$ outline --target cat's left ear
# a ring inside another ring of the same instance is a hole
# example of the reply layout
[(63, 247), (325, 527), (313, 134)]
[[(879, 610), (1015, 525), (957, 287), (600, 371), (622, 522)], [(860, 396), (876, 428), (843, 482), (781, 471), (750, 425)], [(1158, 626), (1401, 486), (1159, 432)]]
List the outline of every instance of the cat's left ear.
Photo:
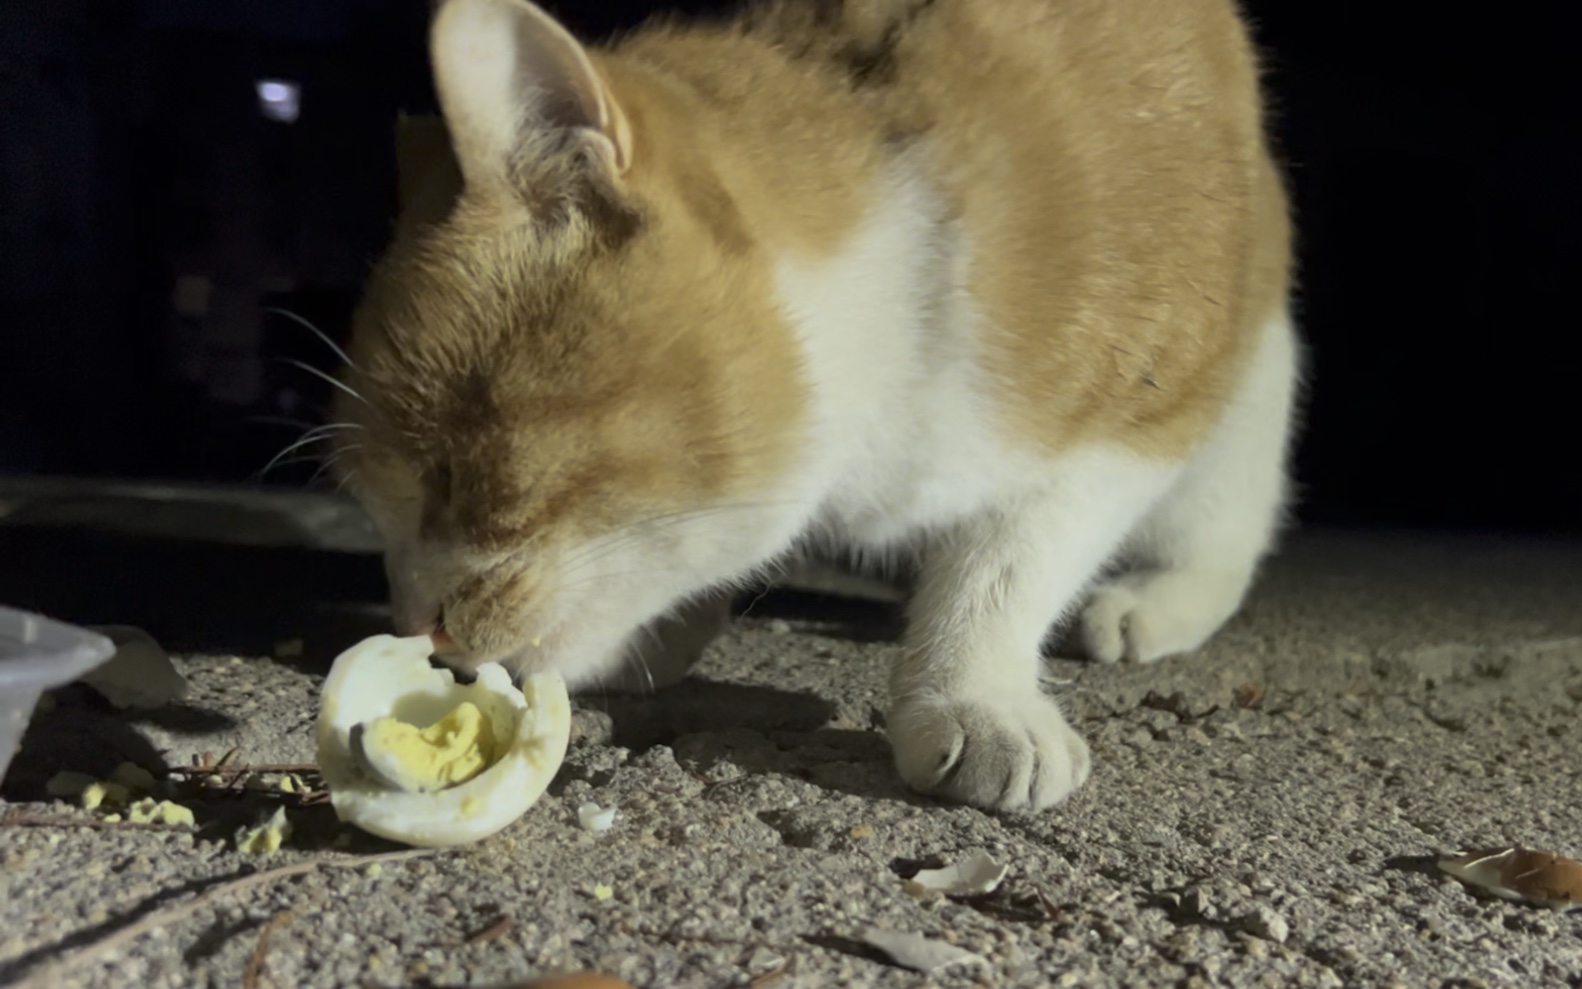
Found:
[(526, 0), (441, 0), (430, 34), (431, 57), (440, 102), (466, 185), (473, 189), (508, 188), (511, 163), (529, 139), (549, 129), (574, 132), (576, 138), (586, 140), (613, 176), (623, 174), (631, 165), (632, 136), (627, 120), (581, 44), (548, 14)]

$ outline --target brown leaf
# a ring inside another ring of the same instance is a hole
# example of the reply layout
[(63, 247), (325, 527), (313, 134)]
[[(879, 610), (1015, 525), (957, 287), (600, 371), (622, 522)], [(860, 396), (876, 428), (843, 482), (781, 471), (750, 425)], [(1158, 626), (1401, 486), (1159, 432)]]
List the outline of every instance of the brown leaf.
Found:
[(473, 934), (466, 938), (466, 943), (491, 942), (496, 941), (508, 933), (513, 924), (513, 919), (508, 915), (503, 915), (494, 924)]
[(1441, 870), (1465, 882), (1479, 886), (1506, 899), (1519, 900), (1563, 910), (1582, 905), (1582, 862), (1546, 851), (1507, 846), (1482, 850), (1439, 861)]
[(1265, 699), (1266, 693), (1265, 688), (1261, 683), (1253, 682), (1248, 682), (1235, 689), (1233, 696), (1236, 708), (1253, 709), (1260, 707)]

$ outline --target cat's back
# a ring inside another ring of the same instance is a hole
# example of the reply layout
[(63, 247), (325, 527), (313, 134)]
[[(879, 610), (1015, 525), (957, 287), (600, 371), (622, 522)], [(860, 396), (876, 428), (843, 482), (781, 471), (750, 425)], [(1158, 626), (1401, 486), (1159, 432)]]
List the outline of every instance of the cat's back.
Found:
[(1006, 410), (1009, 428), (1047, 448), (1118, 439), (1147, 453), (1179, 455), (1206, 435), (1233, 394), (1262, 330), (1284, 306), (1289, 248), (1284, 193), (1266, 147), (1257, 65), (1247, 32), (1230, 0), (938, 0), (938, 18), (918, 21), (911, 39), (913, 75), (896, 102), (927, 121), (925, 144), (937, 158), (945, 186), (960, 205), (964, 233), (974, 254), (971, 291), (988, 322), (986, 362), (1007, 385)]
[(1261, 330), (1285, 302), (1289, 233), (1282, 185), (1266, 148), (1257, 59), (1234, 0), (813, 0), (760, 7), (753, 29), (779, 49), (828, 66), (879, 130), (878, 140), (927, 173), (970, 254), (967, 290), (984, 324), (984, 363), (1001, 383), (1007, 428), (1045, 449), (1117, 439), (1151, 454), (1177, 456), (1202, 439), (1232, 395)]

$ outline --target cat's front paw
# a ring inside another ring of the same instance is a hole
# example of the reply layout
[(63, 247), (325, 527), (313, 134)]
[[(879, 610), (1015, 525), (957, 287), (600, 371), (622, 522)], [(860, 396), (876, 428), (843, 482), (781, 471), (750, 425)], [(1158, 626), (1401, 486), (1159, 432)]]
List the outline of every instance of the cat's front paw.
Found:
[(1159, 572), (1128, 575), (1098, 587), (1082, 613), (1079, 626), (1084, 650), (1094, 660), (1109, 663), (1122, 661), (1148, 663), (1199, 649), (1223, 624), (1238, 606), (1247, 581), (1243, 575), (1187, 570), (1168, 570)]
[(918, 791), (990, 809), (1001, 810), (1040, 810), (1061, 802), (1088, 778), (1091, 762), (1087, 744), (1068, 724), (1054, 701), (1041, 696), (1033, 698), (1004, 698), (996, 700), (912, 701), (900, 704), (888, 715), (889, 734), (899, 772), (906, 783)]

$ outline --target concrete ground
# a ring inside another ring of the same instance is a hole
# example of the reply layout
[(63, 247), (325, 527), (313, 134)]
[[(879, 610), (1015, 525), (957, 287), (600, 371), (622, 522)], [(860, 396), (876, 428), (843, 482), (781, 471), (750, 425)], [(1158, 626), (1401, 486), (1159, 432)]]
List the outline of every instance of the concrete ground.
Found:
[[(135, 717), (116, 712), (81, 687), (64, 690), (35, 726), (8, 779), (0, 836), (0, 979), (63, 987), (490, 985), (557, 970), (599, 968), (643, 987), (1339, 985), (1582, 986), (1582, 910), (1564, 914), (1487, 898), (1434, 871), (1435, 853), (1514, 842), (1582, 857), (1582, 545), (1456, 537), (1315, 534), (1299, 537), (1273, 565), (1246, 609), (1202, 654), (1149, 667), (1102, 667), (1056, 658), (1048, 673), (1094, 748), (1094, 778), (1068, 805), (1040, 815), (994, 815), (913, 797), (896, 782), (883, 734), (883, 682), (896, 624), (891, 605), (784, 593), (763, 598), (713, 650), (691, 680), (655, 698), (582, 697), (571, 752), (550, 793), (513, 827), (479, 845), (349, 868), (332, 865), (396, 847), (340, 829), (326, 804), (297, 809), (299, 797), (190, 788), (198, 829), (71, 826), (88, 813), (40, 799), (39, 783), (60, 768), (106, 771), (122, 758), (181, 766), (205, 750), (255, 764), (309, 762), (320, 674), (352, 630), (308, 636), (303, 657), (181, 656), (192, 691), (183, 703)], [(987, 898), (922, 901), (907, 893), (902, 877), (981, 847), (1010, 866), (1007, 880)], [(964, 947), (984, 959), (927, 976), (897, 966), (861, 941), (871, 926), (918, 934)], [(297, 829), (282, 851), (260, 861), (233, 850), (233, 831), (283, 801)], [(314, 870), (191, 899), (225, 880), (293, 862)], [(619, 808), (614, 828), (596, 835), (578, 827), (576, 808), (587, 800)], [(139, 938), (129, 925), (162, 909), (181, 913)]]

